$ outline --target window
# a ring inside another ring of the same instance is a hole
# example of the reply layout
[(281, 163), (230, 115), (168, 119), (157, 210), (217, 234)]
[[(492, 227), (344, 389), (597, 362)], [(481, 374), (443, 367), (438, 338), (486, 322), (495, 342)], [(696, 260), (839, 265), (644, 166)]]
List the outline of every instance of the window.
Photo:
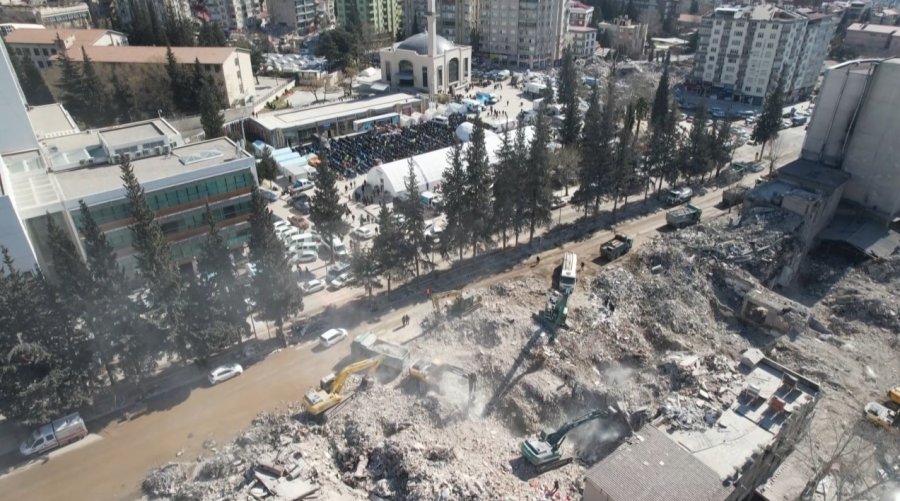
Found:
[(392, 75), (391, 74), (391, 65), (390, 61), (386, 61), (385, 64), (385, 72), (387, 76), (386, 78), (388, 82), (391, 82)]
[(34, 55), (40, 55), (40, 52), (38, 48), (33, 48), (33, 51)]
[(56, 55), (57, 53), (57, 49), (55, 48), (51, 48), (51, 53), (52, 55)]
[(215, 73), (220, 73), (221, 69), (221, 66), (217, 65), (213, 68), (215, 69)]
[(428, 87), (428, 68), (424, 66), (422, 68), (422, 87)]
[(42, 49), (42, 52), (45, 57), (48, 57), (50, 55), (48, 49)]
[(463, 74), (464, 78), (468, 78), (469, 76), (469, 59), (464, 57), (463, 62)]

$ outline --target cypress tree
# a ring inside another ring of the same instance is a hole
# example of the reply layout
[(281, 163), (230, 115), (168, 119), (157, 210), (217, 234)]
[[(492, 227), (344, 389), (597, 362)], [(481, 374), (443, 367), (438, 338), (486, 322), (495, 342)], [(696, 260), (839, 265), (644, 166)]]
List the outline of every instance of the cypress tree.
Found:
[(537, 227), (549, 223), (551, 218), (551, 211), (550, 207), (552, 200), (551, 177), (550, 161), (548, 147), (550, 132), (546, 117), (542, 114), (538, 114), (535, 126), (535, 134), (530, 145), (528, 162), (525, 164), (524, 183), (526, 190), (527, 201), (525, 214), (529, 225), (529, 242), (531, 242)]
[(210, 75), (202, 88), (202, 94), (200, 98), (200, 117), (201, 123), (206, 140), (224, 136), (224, 115), (221, 110), (221, 99), (217, 85)]
[(261, 154), (258, 155), (257, 168), (257, 174), (260, 179), (274, 180), (277, 175), (277, 165), (272, 155), (272, 150), (269, 148), (264, 148)]
[(404, 185), (406, 193), (406, 198), (399, 202), (399, 213), (405, 218), (400, 226), (403, 238), (402, 253), (406, 263), (413, 262), (417, 278), (420, 274), (420, 258), (425, 255), (427, 244), (425, 237), (424, 208), (420, 200), (420, 194), (417, 177), (413, 163), (410, 158), (407, 175), (404, 181)]
[(28, 54), (23, 55), (21, 59), (10, 54), (13, 65), (28, 104), (35, 106), (50, 104), (55, 101), (51, 92), (38, 69)]
[(668, 73), (669, 69), (668, 60), (669, 56), (667, 52), (666, 57), (666, 62), (656, 90), (650, 114), (650, 128), (656, 128), (660, 127), (665, 123), (666, 115), (669, 109), (669, 78)]
[(517, 193), (521, 186), (519, 181), (521, 177), (518, 172), (519, 166), (515, 164), (515, 153), (513, 149), (512, 130), (503, 134), (501, 147), (498, 153), (499, 160), (495, 168), (495, 179), (501, 181), (493, 183), (493, 204), (492, 225), (495, 231), (499, 233), (503, 248), (507, 247), (508, 233), (512, 228), (515, 215), (515, 204)]
[(783, 76), (780, 76), (774, 89), (766, 98), (763, 106), (763, 110), (756, 124), (751, 137), (754, 141), (761, 145), (760, 154), (762, 158), (766, 146), (769, 142), (775, 139), (779, 134), (783, 108), (783, 95), (784, 83)]
[[(324, 240), (331, 247), (332, 240), (343, 232), (346, 226), (342, 218), (346, 211), (340, 202), (340, 195), (337, 185), (337, 172), (329, 166), (327, 149), (320, 153), (320, 161), (317, 171), (316, 183), (313, 196), (310, 201), (310, 212), (309, 217)], [(332, 252), (331, 259), (333, 263), (334, 257)]]
[(476, 119), (465, 156), (466, 160), (466, 209), (464, 221), (469, 231), (469, 240), (472, 247), (473, 256), (477, 254), (478, 246), (488, 246), (492, 243), (491, 214), (491, 171), (486, 147), (484, 126), (480, 119)]
[(574, 203), (583, 209), (586, 215), (590, 207), (594, 206), (599, 187), (596, 185), (595, 170), (597, 159), (601, 149), (598, 139), (600, 134), (600, 127), (602, 116), (602, 112), (599, 100), (599, 93), (598, 86), (594, 86), (589, 101), (589, 106), (585, 115), (584, 126), (582, 133), (582, 152), (578, 175), (579, 188), (573, 198)]
[(442, 178), (442, 186), (444, 197), (444, 213), (446, 217), (447, 224), (443, 232), (440, 244), (444, 255), (448, 255), (451, 251), (458, 251), (459, 259), (462, 260), (464, 250), (468, 241), (468, 233), (466, 224), (467, 210), (467, 180), (461, 144), (455, 143), (449, 153), (450, 165), (444, 172)]
[(562, 65), (560, 73), (559, 100), (564, 107), (564, 118), (560, 132), (560, 138), (563, 145), (572, 145), (576, 143), (580, 137), (581, 121), (578, 107), (577, 88), (577, 75), (574, 63), (574, 58), (572, 53), (569, 48), (566, 48), (563, 55)]
[(84, 104), (82, 117), (89, 126), (99, 126), (107, 124), (111, 121), (111, 114), (112, 108), (109, 104), (108, 96), (109, 94), (104, 84), (96, 73), (93, 63), (86, 53), (85, 46), (81, 47), (83, 60), (82, 67), (82, 77), (80, 83), (80, 98)]
[(403, 239), (403, 234), (396, 220), (383, 202), (378, 215), (379, 228), (378, 233), (372, 243), (372, 253), (378, 264), (378, 269), (387, 282), (387, 292), (391, 293), (393, 279), (404, 276), (408, 268), (402, 252), (402, 247), (396, 244)]
[(134, 96), (129, 87), (120, 80), (117, 73), (113, 72), (111, 76), (112, 95), (111, 108), (114, 112), (116, 119), (121, 123), (126, 123), (133, 120), (135, 108)]
[(187, 344), (184, 338), (183, 325), (182, 285), (180, 275), (173, 259), (170, 247), (157, 220), (156, 215), (149, 205), (143, 188), (140, 184), (129, 161), (125, 160), (120, 166), (122, 172), (121, 176), (130, 205), (132, 222), (130, 227), (137, 269), (149, 294), (151, 308), (159, 326), (169, 330), (170, 334), (169, 340), (173, 340), (180, 353), (184, 356), (189, 356)]
[[(61, 66), (61, 74), (58, 86), (60, 89), (61, 102), (70, 113), (78, 118), (82, 118), (84, 110), (84, 102), (80, 93), (82, 86), (82, 76), (80, 68), (72, 60), (65, 51), (59, 51), (59, 59)], [(61, 45), (61, 41), (57, 35), (57, 44)]]
[(283, 329), (284, 322), (287, 317), (303, 309), (302, 293), (287, 258), (285, 247), (274, 233), (272, 214), (259, 191), (258, 187), (254, 186), (251, 193), (252, 211), (250, 218), (250, 240), (249, 245), (251, 259), (256, 267), (256, 273), (253, 277), (252, 290), (258, 307), (266, 318), (274, 320), (276, 327), (276, 333), (283, 344), (288, 345)]

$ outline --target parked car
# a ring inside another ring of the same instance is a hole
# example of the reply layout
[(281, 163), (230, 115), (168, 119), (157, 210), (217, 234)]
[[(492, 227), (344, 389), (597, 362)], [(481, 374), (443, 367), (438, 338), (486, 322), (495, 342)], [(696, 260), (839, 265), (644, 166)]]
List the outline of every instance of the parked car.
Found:
[(320, 346), (326, 347), (330, 347), (347, 338), (347, 330), (340, 328), (334, 328), (330, 329), (319, 336), (319, 342)]
[(352, 237), (358, 240), (366, 240), (370, 239), (374, 237), (376, 233), (374, 227), (370, 226), (365, 226), (354, 229), (351, 233)]
[(292, 253), (288, 263), (293, 264), (310, 263), (318, 260), (318, 254), (316, 250), (308, 249), (303, 249), (301, 248)]
[(242, 365), (235, 363), (220, 366), (209, 372), (208, 379), (211, 385), (214, 385), (235, 377), (243, 373)]
[(325, 282), (316, 278), (311, 280), (307, 281), (300, 284), (300, 287), (304, 294), (307, 295), (324, 290), (326, 286)]
[(562, 207), (566, 205), (567, 203), (563, 198), (556, 196), (555, 195), (552, 199), (551, 203), (550, 208), (554, 210)]
[(263, 188), (259, 188), (259, 191), (262, 197), (270, 203), (277, 201), (280, 197), (279, 193)]
[(28, 439), (22, 442), (19, 447), (19, 452), (24, 456), (29, 456), (45, 452), (81, 439), (88, 435), (88, 431), (81, 417), (77, 412), (64, 417), (56, 419), (32, 431)]
[(309, 222), (305, 218), (301, 216), (292, 215), (289, 218), (290, 223), (295, 227), (300, 230), (307, 230), (310, 226)]
[(314, 188), (315, 184), (312, 180), (297, 179), (293, 184), (291, 188), (292, 192), (302, 191), (306, 191)]
[(299, 212), (304, 215), (308, 215), (310, 212), (310, 206), (308, 201), (304, 199), (305, 200), (299, 200), (292, 203), (292, 207)]

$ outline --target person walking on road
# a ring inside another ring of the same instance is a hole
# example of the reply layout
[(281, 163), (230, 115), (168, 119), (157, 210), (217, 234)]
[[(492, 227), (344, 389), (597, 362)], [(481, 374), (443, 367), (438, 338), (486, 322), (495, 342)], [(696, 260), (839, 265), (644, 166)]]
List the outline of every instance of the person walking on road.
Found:
[(431, 290), (430, 288), (426, 288), (425, 293), (426, 295), (426, 299), (430, 299), (431, 297)]

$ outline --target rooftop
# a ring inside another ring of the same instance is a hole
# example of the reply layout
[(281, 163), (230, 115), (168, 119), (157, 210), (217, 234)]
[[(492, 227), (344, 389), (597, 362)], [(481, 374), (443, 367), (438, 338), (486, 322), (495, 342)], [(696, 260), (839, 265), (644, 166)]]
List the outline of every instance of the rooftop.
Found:
[(664, 432), (652, 426), (645, 426), (629, 440), (621, 445), (611, 454), (586, 472), (586, 482), (606, 494), (609, 499), (635, 501), (654, 501), (663, 499), (675, 501), (720, 501), (728, 496), (729, 492), (713, 470), (680, 446)]
[(25, 29), (14, 31), (5, 37), (6, 43), (17, 44), (46, 45), (55, 43), (57, 38), (64, 40), (70, 37), (74, 37), (74, 46), (87, 45), (91, 45), (109, 33), (118, 33), (111, 30), (99, 29)]
[(598, 29), (593, 27), (582, 26), (576, 25), (569, 25), (568, 27), (568, 31), (575, 32), (583, 32), (585, 33), (590, 32), (594, 32), (598, 31)]
[(847, 28), (848, 32), (863, 32), (877, 34), (892, 34), (895, 36), (900, 36), (900, 27), (896, 26), (862, 23), (853, 23)]
[(593, 11), (594, 7), (585, 4), (576, 0), (569, 3), (569, 7), (571, 12), (585, 13)]
[[(88, 57), (95, 62), (106, 63), (127, 63), (162, 64), (166, 62), (167, 47), (133, 46), (91, 46), (84, 49)], [(196, 59), (201, 64), (214, 64), (219, 65), (225, 62), (237, 52), (247, 50), (233, 47), (172, 47), (171, 49), (177, 61), (184, 64), (193, 63)], [(72, 59), (80, 61), (82, 57), (81, 51), (73, 51), (70, 55)]]
[(39, 138), (50, 137), (57, 134), (68, 134), (79, 130), (77, 125), (60, 103), (52, 104), (27, 108), (27, 112), (36, 136)]
[(293, 110), (277, 113), (269, 113), (260, 115), (252, 119), (268, 130), (274, 130), (284, 128), (300, 127), (325, 121), (358, 115), (376, 111), (406, 103), (419, 103), (420, 99), (404, 93), (395, 93), (387, 95), (353, 101), (334, 104), (326, 104), (297, 110)]
[[(172, 154), (138, 159), (131, 162), (138, 180), (143, 184), (218, 165), (240, 158), (252, 158), (247, 152), (238, 148), (228, 139), (224, 137), (183, 146), (172, 150)], [(120, 166), (107, 164), (74, 169), (53, 174), (65, 200), (74, 201), (93, 195), (121, 189)]]
[(123, 126), (106, 129), (100, 131), (101, 137), (110, 145), (131, 143), (142, 139), (163, 136), (167, 134), (157, 123), (162, 121), (149, 121), (123, 125)]
[(825, 167), (815, 162), (802, 159), (796, 159), (777, 170), (778, 176), (803, 187), (809, 189), (819, 190), (826, 193), (830, 193), (846, 183), (851, 176), (847, 173), (838, 169)]
[(744, 7), (740, 6), (727, 6), (716, 8), (709, 16), (732, 17), (735, 19), (750, 19), (760, 21), (792, 21), (806, 19), (802, 14), (785, 10), (774, 6), (770, 4), (759, 4), (757, 5)]
[[(393, 46), (393, 50), (403, 50), (414, 51), (420, 55), (428, 55), (428, 32), (423, 32), (411, 36)], [(457, 47), (457, 45), (443, 37), (439, 35), (435, 36), (436, 55), (441, 55), (446, 51)]]

